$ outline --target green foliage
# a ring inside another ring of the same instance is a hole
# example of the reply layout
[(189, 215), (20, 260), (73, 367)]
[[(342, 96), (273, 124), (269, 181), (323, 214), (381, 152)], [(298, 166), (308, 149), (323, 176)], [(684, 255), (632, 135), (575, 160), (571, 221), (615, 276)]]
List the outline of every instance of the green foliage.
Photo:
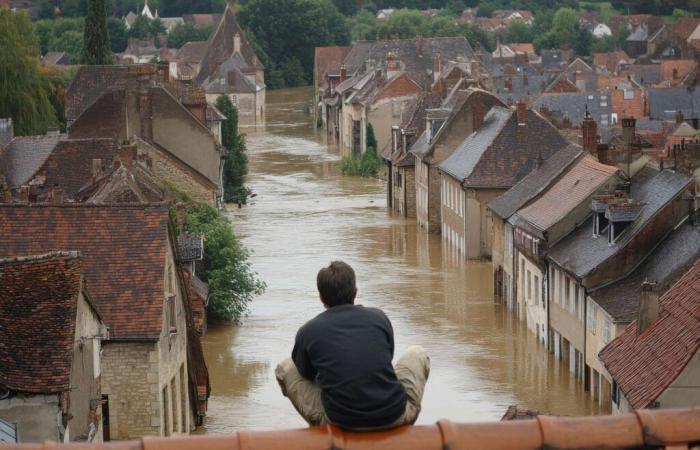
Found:
[(128, 32), (129, 37), (140, 39), (144, 39), (151, 35), (151, 21), (147, 16), (139, 15), (129, 29)]
[(674, 8), (674, 9), (671, 16), (673, 21), (677, 21), (682, 18), (692, 18), (696, 16), (698, 14), (690, 11), (679, 8)]
[(533, 27), (519, 20), (515, 20), (508, 27), (506, 31), (506, 36), (505, 38), (507, 43), (528, 43), (532, 42), (533, 38)]
[(81, 60), (83, 45), (83, 34), (85, 26), (85, 22), (83, 18), (73, 19), (42, 20), (35, 22), (35, 30), (39, 38), (41, 54), (44, 54), (49, 51), (66, 51), (72, 64), (78, 64)]
[(112, 63), (112, 57), (110, 41), (107, 26), (105, 0), (89, 0), (88, 9), (83, 36), (83, 45), (81, 63), (88, 65), (103, 65)]
[(351, 40), (354, 42), (360, 40), (372, 40), (376, 39), (377, 33), (377, 22), (375, 14), (365, 9), (361, 9), (354, 17), (349, 20), (350, 34)]
[(163, 17), (176, 17), (184, 14), (199, 13), (220, 13), (225, 10), (226, 0), (169, 0), (163, 4), (159, 11)]
[(373, 148), (376, 150), (377, 145), (377, 141), (375, 135), (372, 124), (368, 123), (366, 127), (366, 146), (369, 150), (369, 148)]
[(343, 157), (339, 165), (341, 172), (347, 176), (376, 177), (382, 165), (382, 162), (376, 153), (376, 149), (369, 146), (362, 156), (357, 156), (353, 154)]
[(6, 8), (0, 8), (0, 68), (0, 117), (11, 117), (15, 125), (15, 131), (17, 135), (43, 134), (47, 131), (48, 127), (58, 125), (58, 121), (50, 100), (50, 87), (46, 78), (42, 76), (37, 67), (37, 63), (39, 56), (39, 43), (27, 14), (23, 12), (13, 12)]
[[(238, 17), (242, 24), (251, 32), (264, 54), (268, 56), (273, 64), (267, 66), (270, 76), (268, 80), (272, 88), (279, 87), (281, 79), (287, 85), (309, 84), (312, 79), (314, 48), (318, 46), (348, 45), (350, 36), (347, 21), (330, 0), (249, 0), (240, 10)], [(297, 77), (297, 62), (301, 65), (303, 77)]]
[(675, 9), (681, 9), (695, 12), (700, 11), (700, 1), (696, 0), (612, 0), (611, 2), (613, 7), (621, 11), (628, 11), (631, 13), (643, 13), (659, 15), (671, 15)]
[(590, 56), (593, 40), (593, 36), (591, 32), (578, 24), (576, 25), (577, 31), (577, 37), (573, 44), (573, 48), (577, 55), (582, 56)]
[(466, 23), (460, 26), (460, 34), (466, 38), (473, 47), (478, 43), (485, 49), (492, 52), (495, 48), (495, 39), (493, 33), (490, 33), (475, 25)]
[(186, 42), (202, 41), (206, 41), (213, 30), (213, 25), (201, 26), (196, 26), (192, 24), (187, 23), (175, 26), (168, 35), (167, 47), (180, 49)]
[(378, 35), (380, 39), (386, 39), (399, 38), (403, 39), (416, 37), (423, 29), (426, 21), (424, 16), (419, 11), (412, 9), (401, 9), (395, 11), (390, 17), (379, 26)]
[(128, 33), (125, 24), (123, 20), (115, 17), (109, 17), (107, 20), (107, 27), (110, 39), (111, 49), (113, 53), (120, 53), (124, 51), (128, 44)]
[(224, 186), (224, 200), (227, 202), (242, 203), (246, 203), (247, 199), (250, 194), (250, 190), (244, 185), (244, 179), (247, 172), (248, 159), (247, 161), (245, 138), (238, 133), (238, 115), (237, 110), (228, 96), (222, 95), (217, 98), (216, 106), (226, 118), (222, 125), (222, 143), (227, 152), (224, 164), (223, 178)]
[(266, 286), (252, 269), (249, 260), (249, 252), (240, 243), (234, 234), (230, 223), (215, 209), (207, 205), (199, 204), (189, 204), (186, 209), (186, 220), (188, 231), (203, 235), (205, 240), (204, 270), (202, 276), (203, 280), (208, 283), (209, 291), (208, 318), (215, 321), (239, 322), (247, 311), (250, 303), (254, 297), (263, 293)]
[(62, 70), (55, 67), (39, 67), (39, 73), (47, 83), (48, 93), (48, 97), (53, 109), (58, 122), (59, 127), (61, 131), (65, 132), (66, 128), (65, 109), (66, 95), (68, 87), (77, 72), (77, 68), (71, 68), (66, 70)]
[[(591, 37), (583, 35), (580, 28), (578, 20), (578, 13), (571, 8), (559, 8), (554, 15), (552, 20), (550, 29), (544, 33), (536, 34), (534, 41), (536, 49), (551, 48), (557, 48), (563, 45), (567, 45), (574, 48), (579, 46), (581, 50), (585, 51), (584, 55), (590, 51)], [(577, 41), (581, 38), (588, 40), (577, 46)]]

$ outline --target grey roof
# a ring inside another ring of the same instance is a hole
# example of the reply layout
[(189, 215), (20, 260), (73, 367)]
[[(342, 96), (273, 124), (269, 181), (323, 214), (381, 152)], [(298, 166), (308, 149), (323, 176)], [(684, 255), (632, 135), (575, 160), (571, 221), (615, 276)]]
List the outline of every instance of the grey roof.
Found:
[(630, 198), (644, 204), (638, 219), (630, 225), (615, 245), (609, 245), (606, 238), (593, 238), (591, 234), (592, 226), (592, 215), (576, 230), (553, 246), (548, 253), (548, 258), (564, 269), (580, 278), (584, 277), (609, 258), (613, 256), (644, 228), (653, 215), (685, 189), (690, 181), (688, 176), (668, 170), (657, 172), (652, 169), (645, 168), (632, 178)]
[(648, 26), (646, 24), (642, 24), (635, 29), (626, 39), (629, 42), (643, 42), (648, 40), (649, 36)]
[(482, 156), (488, 149), (501, 132), (506, 125), (512, 114), (511, 110), (501, 107), (493, 107), (485, 117), (482, 127), (465, 139), (450, 157), (437, 166), (441, 170), (460, 181), (466, 179), (473, 171)]
[(0, 171), (6, 178), (9, 188), (16, 189), (27, 183), (39, 168), (44, 164), (59, 141), (65, 139), (65, 135), (56, 133), (48, 135), (15, 137), (4, 149), (0, 150)]
[(605, 217), (612, 222), (632, 222), (640, 215), (644, 205), (640, 203), (632, 202), (631, 203), (613, 204), (608, 205), (605, 213)]
[(13, 137), (13, 123), (12, 118), (0, 118), (0, 149), (10, 142)]
[(203, 242), (203, 238), (200, 236), (188, 233), (182, 233), (177, 236), (179, 260), (181, 262), (188, 262), (203, 259), (204, 249)]
[(207, 93), (253, 93), (264, 88), (264, 84), (258, 82), (255, 78), (255, 72), (253, 67), (249, 65), (241, 53), (236, 52), (231, 54), (225, 61), (221, 63), (213, 73), (201, 84)]
[(185, 43), (177, 52), (174, 59), (178, 61), (182, 61), (188, 63), (198, 64), (201, 62), (207, 47), (207, 41), (191, 41)]
[(594, 120), (595, 120), (600, 127), (602, 117), (605, 115), (607, 124), (611, 124), (612, 107), (611, 96), (605, 93), (589, 92), (582, 92), (578, 93), (544, 93), (533, 103), (533, 108), (539, 110), (545, 106), (549, 111), (561, 113), (563, 117), (568, 118), (574, 126), (580, 125), (585, 116), (586, 107)]
[(410, 149), (410, 153), (421, 158), (427, 154), (430, 149), (430, 145), (427, 134), (425, 130), (423, 130), (417, 140), (413, 144)]
[(493, 200), (488, 204), (489, 208), (501, 218), (507, 219), (546, 190), (562, 173), (583, 155), (583, 149), (577, 145), (572, 144), (559, 151), (543, 162), (542, 166), (532, 171), (519, 182), (510, 189), (500, 196)]
[(684, 87), (673, 87), (671, 88), (651, 88), (648, 90), (649, 112), (650, 118), (659, 120), (670, 119), (674, 119), (677, 111), (681, 111), (686, 120), (693, 119), (700, 119), (700, 88), (696, 87), (691, 89)]
[(541, 50), (541, 60), (542, 58), (541, 66), (543, 70), (560, 70), (566, 62), (562, 52), (559, 50)]
[(641, 265), (637, 268), (627, 277), (590, 292), (589, 296), (611, 316), (615, 323), (628, 323), (637, 318), (637, 314), (641, 292), (641, 285), (644, 280), (657, 283), (657, 289), (666, 290), (697, 258), (700, 253), (700, 229), (686, 221), (683, 225), (672, 231), (670, 235), (660, 243)]
[[(507, 76), (495, 77), (494, 82), (496, 93), (500, 100), (506, 103), (515, 104), (521, 99), (528, 96), (535, 96), (540, 94), (547, 83), (548, 77), (541, 75), (524, 75), (520, 74), (512, 77)], [(506, 90), (506, 82), (509, 81), (511, 87)]]
[(628, 67), (628, 69), (631, 74), (632, 79), (645, 86), (649, 86), (658, 83), (661, 79), (661, 68), (660, 64), (633, 64)]

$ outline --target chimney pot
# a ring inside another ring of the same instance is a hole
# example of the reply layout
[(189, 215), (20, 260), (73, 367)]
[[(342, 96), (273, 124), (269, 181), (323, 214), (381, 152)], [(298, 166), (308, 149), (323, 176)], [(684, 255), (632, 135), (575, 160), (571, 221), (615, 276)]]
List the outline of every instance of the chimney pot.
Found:
[(642, 288), (639, 307), (637, 325), (637, 333), (638, 335), (644, 332), (656, 319), (659, 313), (659, 295), (656, 289), (656, 283), (645, 281), (642, 284)]
[(423, 59), (424, 41), (422, 34), (419, 34), (417, 38), (417, 44), (418, 56)]
[(597, 157), (597, 144), (598, 146), (597, 137), (597, 125), (596, 123), (586, 109), (586, 114), (581, 126), (582, 130), (582, 141), (584, 150), (593, 156)]
[(346, 80), (347, 78), (347, 69), (345, 65), (342, 65), (340, 69), (340, 81), (342, 82)]
[(20, 187), (19, 196), (19, 198), (21, 202), (28, 202), (28, 199), (29, 189), (27, 185), (24, 185)]
[(38, 198), (38, 189), (36, 184), (30, 184), (29, 187), (28, 200), (31, 204), (37, 202)]
[(63, 204), (63, 190), (60, 188), (55, 188), (53, 194), (53, 201), (54, 205), (59, 205)]
[(519, 100), (516, 106), (516, 113), (518, 125), (525, 125), (527, 122), (527, 107), (524, 101), (523, 100)]
[(681, 124), (685, 120), (684, 115), (682, 111), (678, 110), (676, 113), (676, 122), (677, 124)]

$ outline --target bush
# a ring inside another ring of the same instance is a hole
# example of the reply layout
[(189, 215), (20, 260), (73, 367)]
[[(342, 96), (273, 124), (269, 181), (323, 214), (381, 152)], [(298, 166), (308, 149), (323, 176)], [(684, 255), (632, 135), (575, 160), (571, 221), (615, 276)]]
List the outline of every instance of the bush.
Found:
[(254, 296), (262, 294), (267, 286), (252, 269), (249, 260), (249, 251), (241, 245), (235, 236), (228, 220), (215, 209), (207, 205), (199, 204), (189, 204), (186, 209), (186, 220), (188, 231), (204, 236), (205, 244), (204, 267), (202, 278), (209, 286), (208, 318), (215, 321), (240, 322), (241, 318), (245, 315)]
[(345, 156), (340, 162), (340, 168), (343, 174), (343, 175), (354, 176), (372, 177), (376, 176), (382, 166), (382, 160), (377, 156), (375, 147), (368, 147), (364, 154), (361, 156), (354, 155)]

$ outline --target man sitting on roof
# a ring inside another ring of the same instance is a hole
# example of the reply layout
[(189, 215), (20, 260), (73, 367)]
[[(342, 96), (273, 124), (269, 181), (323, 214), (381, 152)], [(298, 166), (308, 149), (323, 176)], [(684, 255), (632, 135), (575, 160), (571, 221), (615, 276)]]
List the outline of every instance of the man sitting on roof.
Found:
[(347, 263), (335, 261), (318, 272), (317, 285), (321, 300), (326, 310), (302, 326), (297, 333), (292, 356), (276, 367), (276, 376), (284, 395), (288, 397), (301, 416), (312, 426), (328, 423), (347, 429), (365, 431), (391, 428), (414, 423), (420, 413), (422, 397), (430, 369), (430, 360), (422, 348), (415, 346), (409, 348), (393, 368), (394, 342), (392, 324), (381, 310), (353, 304), (357, 293), (354, 271)]

